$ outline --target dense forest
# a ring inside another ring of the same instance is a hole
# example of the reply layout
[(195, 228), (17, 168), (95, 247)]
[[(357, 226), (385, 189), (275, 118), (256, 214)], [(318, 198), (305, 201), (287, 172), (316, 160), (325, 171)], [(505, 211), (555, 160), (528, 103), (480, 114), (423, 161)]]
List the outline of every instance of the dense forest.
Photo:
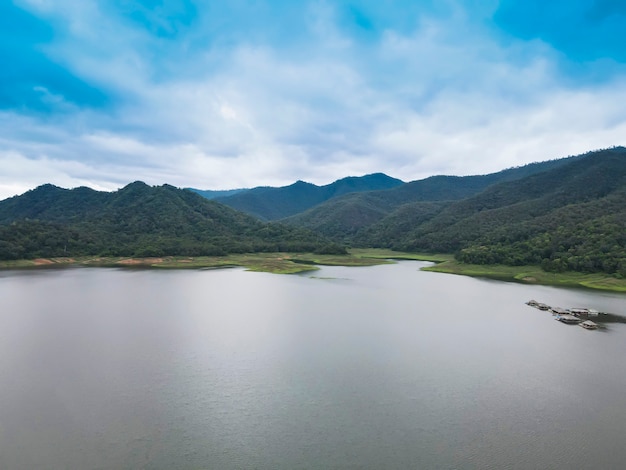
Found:
[[(404, 206), (356, 234), (351, 241), (355, 246), (382, 246), (399, 250), (455, 253), (459, 261), (478, 264), (541, 265), (546, 271), (559, 271), (602, 272), (626, 276), (626, 149), (620, 147), (589, 154), (566, 165), (517, 180), (496, 184), (473, 196), (459, 201), (445, 202), (429, 207), (420, 202)], [(411, 218), (415, 219), (414, 223), (407, 223)]]
[(92, 255), (145, 257), (149, 256), (182, 255), (195, 256), (247, 252), (303, 251), (342, 253), (346, 250), (309, 230), (277, 224), (265, 223), (228, 207), (208, 200), (190, 191), (180, 190), (168, 185), (152, 187), (140, 182), (135, 182), (114, 193), (98, 192), (88, 188), (64, 189), (49, 185), (41, 186), (20, 196), (0, 201), (0, 259), (25, 259), (29, 258)]

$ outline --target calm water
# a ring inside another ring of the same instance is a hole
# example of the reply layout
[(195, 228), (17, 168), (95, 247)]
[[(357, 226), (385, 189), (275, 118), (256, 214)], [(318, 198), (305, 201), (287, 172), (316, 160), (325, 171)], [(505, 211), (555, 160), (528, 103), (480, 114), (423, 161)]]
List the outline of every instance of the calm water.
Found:
[(238, 269), (211, 271), (151, 271), (84, 268), (0, 273), (0, 469), (221, 468), (295, 469), (300, 468), (619, 469), (626, 460), (626, 324), (611, 323), (596, 332), (555, 322), (550, 314), (523, 305), (529, 298), (566, 308), (584, 306), (626, 315), (626, 296), (497, 282), (419, 271), (420, 262), (364, 268), (328, 267), (309, 275), (275, 275), (246, 272)]

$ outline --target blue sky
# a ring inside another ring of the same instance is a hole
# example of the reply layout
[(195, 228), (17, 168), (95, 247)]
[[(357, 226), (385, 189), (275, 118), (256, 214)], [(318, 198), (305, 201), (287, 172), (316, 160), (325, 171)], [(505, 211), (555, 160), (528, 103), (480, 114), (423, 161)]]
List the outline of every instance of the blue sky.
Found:
[(299, 179), (325, 185), (339, 178), (381, 172), (409, 181), (437, 174), (478, 174), (626, 143), (626, 3), (622, 0), (484, 0), (404, 1), (382, 0), (341, 1), (233, 0), (17, 0), (0, 2), (0, 199), (49, 182), (64, 187), (86, 186), (111, 191), (133, 181), (210, 189), (287, 185)]

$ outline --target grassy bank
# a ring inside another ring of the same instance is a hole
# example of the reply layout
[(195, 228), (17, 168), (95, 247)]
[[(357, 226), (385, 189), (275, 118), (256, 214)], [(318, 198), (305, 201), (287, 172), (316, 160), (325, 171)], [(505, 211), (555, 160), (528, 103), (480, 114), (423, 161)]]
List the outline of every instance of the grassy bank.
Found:
[(548, 273), (535, 266), (471, 265), (456, 262), (453, 256), (448, 254), (430, 254), (406, 253), (380, 249), (352, 249), (348, 255), (322, 255), (310, 253), (264, 253), (238, 254), (216, 257), (192, 257), (128, 258), (96, 257), (41, 259), (0, 262), (0, 269), (12, 269), (79, 266), (174, 269), (209, 269), (233, 267), (243, 267), (250, 271), (291, 274), (315, 270), (321, 265), (334, 266), (369, 266), (393, 262), (389, 260), (417, 260), (434, 262), (435, 264), (421, 269), (428, 271), (464, 275), (533, 284), (552, 285), (566, 287), (581, 287), (618, 292), (626, 292), (626, 279), (618, 279), (602, 273), (586, 274), (573, 272), (563, 273)]
[(454, 260), (454, 256), (446, 254), (431, 254), (413, 253), (393, 251), (388, 249), (367, 249), (355, 248), (350, 250), (350, 255), (358, 258), (367, 259), (401, 260), (431, 261), (432, 262), (439, 263)]
[(533, 284), (550, 285), (565, 287), (581, 287), (619, 292), (626, 292), (626, 279), (618, 279), (603, 273), (586, 274), (576, 272), (554, 273), (545, 272), (537, 266), (476, 265), (459, 263), (451, 259), (422, 269), (428, 271), (464, 275)]
[(209, 269), (233, 267), (243, 267), (251, 271), (289, 274), (317, 270), (319, 265), (338, 266), (370, 266), (387, 262), (383, 256), (327, 255), (322, 255), (310, 253), (252, 253), (250, 254), (234, 254), (226, 256), (212, 257), (187, 257), (173, 256), (154, 258), (91, 257), (37, 259), (31, 260), (0, 261), (0, 269), (57, 268), (76, 266), (95, 267), (145, 268), (172, 269)]

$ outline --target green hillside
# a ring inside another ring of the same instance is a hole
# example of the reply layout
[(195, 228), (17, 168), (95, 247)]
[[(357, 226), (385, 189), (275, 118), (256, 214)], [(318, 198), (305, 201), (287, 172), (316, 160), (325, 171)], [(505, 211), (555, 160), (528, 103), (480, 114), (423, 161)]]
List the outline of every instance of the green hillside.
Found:
[(226, 197), (234, 195), (243, 192), (250, 190), (248, 189), (242, 189), (220, 190), (203, 190), (192, 188), (183, 188), (191, 191), (196, 193), (208, 199), (213, 199)]
[(514, 181), (497, 184), (472, 197), (444, 205), (418, 222), (407, 227), (407, 214), (420, 215), (424, 210), (418, 206), (408, 206), (387, 216), (378, 223), (359, 233), (353, 240), (356, 245), (371, 246), (382, 246), (399, 250), (455, 253), (459, 261), (476, 264), (541, 265), (545, 270), (562, 271), (601, 272), (626, 275), (626, 149), (619, 147), (588, 154), (563, 166)]
[(152, 187), (140, 182), (135, 182), (113, 193), (99, 192), (84, 188), (69, 190), (47, 184), (21, 195), (0, 202), (0, 259), (17, 259), (39, 257), (94, 255), (112, 256), (215, 255), (228, 253), (274, 251), (342, 251), (326, 239), (309, 231), (277, 224), (268, 224), (218, 203), (206, 199), (190, 191), (180, 190), (168, 185)]
[(277, 188), (271, 187), (259, 187), (244, 191), (225, 197), (217, 197), (215, 200), (236, 209), (254, 216), (262, 220), (278, 220), (307, 210), (332, 198), (346, 194), (390, 188), (405, 184), (399, 180), (380, 173), (357, 177), (347, 177), (325, 186), (318, 186), (307, 182), (299, 181), (291, 185)]
[[(461, 200), (477, 194), (493, 184), (520, 179), (537, 173), (561, 167), (582, 157), (571, 157), (567, 158), (531, 164), (486, 175), (460, 177), (452, 176), (435, 176), (401, 185), (390, 189), (349, 194), (331, 199), (304, 212), (287, 218), (281, 221), (290, 225), (308, 228), (317, 231), (338, 241), (356, 243), (360, 246), (388, 246), (387, 237), (379, 233), (378, 223), (382, 232), (395, 231), (402, 233), (409, 231), (415, 226), (408, 223), (415, 218), (414, 223), (424, 223), (424, 217), (433, 216), (450, 201)], [(398, 214), (393, 214), (395, 210), (400, 210)]]

